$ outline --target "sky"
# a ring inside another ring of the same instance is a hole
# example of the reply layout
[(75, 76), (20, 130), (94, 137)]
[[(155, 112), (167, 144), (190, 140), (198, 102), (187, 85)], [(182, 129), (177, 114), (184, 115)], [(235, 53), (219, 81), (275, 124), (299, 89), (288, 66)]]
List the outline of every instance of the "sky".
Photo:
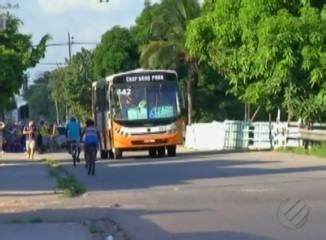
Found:
[[(116, 25), (127, 27), (131, 26), (144, 7), (144, 0), (109, 0), (109, 2), (96, 0), (0, 0), (0, 7), (9, 3), (13, 5), (18, 4), (19, 9), (11, 9), (8, 11), (23, 21), (23, 25), (19, 28), (21, 33), (32, 34), (33, 44), (37, 44), (44, 34), (50, 34), (52, 38), (49, 43), (68, 43), (68, 31), (75, 42), (87, 42), (91, 44), (87, 45), (82, 45), (72, 44), (72, 54), (78, 52), (83, 47), (88, 48), (94, 48), (101, 39), (101, 35)], [(28, 71), (31, 78), (35, 78), (43, 72), (57, 67), (57, 65), (44, 65), (47, 63), (64, 63), (66, 58), (68, 58), (68, 46), (53, 46), (47, 48), (45, 58), (34, 68)], [(151, 0), (152, 4), (161, 0)]]

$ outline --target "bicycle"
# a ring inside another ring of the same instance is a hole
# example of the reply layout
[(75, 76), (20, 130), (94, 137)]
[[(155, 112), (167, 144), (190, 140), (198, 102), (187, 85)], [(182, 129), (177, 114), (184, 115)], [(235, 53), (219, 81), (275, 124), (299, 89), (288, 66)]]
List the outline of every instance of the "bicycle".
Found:
[(79, 162), (79, 149), (78, 142), (76, 141), (71, 141), (70, 144), (70, 152), (72, 156), (73, 160), (73, 166), (76, 166), (76, 162)]

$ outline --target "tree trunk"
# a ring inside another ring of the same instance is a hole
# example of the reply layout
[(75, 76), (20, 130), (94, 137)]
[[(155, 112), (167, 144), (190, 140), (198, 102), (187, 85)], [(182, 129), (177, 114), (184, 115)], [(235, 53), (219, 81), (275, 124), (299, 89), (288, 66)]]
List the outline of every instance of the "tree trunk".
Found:
[(287, 123), (289, 123), (290, 122), (292, 117), (290, 111), (288, 111)]
[(190, 75), (187, 77), (189, 77), (187, 83), (187, 100), (188, 116), (188, 125), (192, 124), (192, 106), (193, 108), (192, 103), (192, 81), (193, 83), (192, 77), (194, 76)]
[(258, 106), (256, 110), (250, 120), (250, 122), (253, 122), (261, 107), (262, 106)]
[(248, 104), (244, 103), (244, 121), (247, 121), (247, 105)]
[[(308, 139), (303, 139), (303, 146), (306, 152), (310, 151), (309, 150), (309, 146), (310, 142)], [(307, 123), (306, 129), (308, 130), (312, 129), (312, 127), (310, 123)]]
[(270, 144), (271, 150), (273, 148), (273, 144), (272, 129), (272, 117), (271, 113), (268, 114), (269, 118), (269, 134)]
[(65, 117), (67, 119), (65, 119), (67, 123), (69, 119), (69, 113), (68, 106), (66, 103), (65, 108)]
[(245, 121), (250, 121), (251, 115), (250, 103), (248, 103), (247, 106), (247, 120)]
[(58, 125), (60, 121), (59, 113), (58, 102), (59, 101), (55, 100), (55, 104), (56, 114), (56, 124)]

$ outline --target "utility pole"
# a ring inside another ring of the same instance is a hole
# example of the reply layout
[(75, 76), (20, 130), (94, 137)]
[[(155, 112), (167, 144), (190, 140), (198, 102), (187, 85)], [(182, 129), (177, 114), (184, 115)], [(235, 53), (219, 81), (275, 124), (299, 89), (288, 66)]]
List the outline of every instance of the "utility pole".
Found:
[[(68, 32), (68, 58), (69, 56), (68, 60), (70, 64), (71, 60), (71, 57), (72, 53), (71, 53), (73, 41), (73, 37), (70, 36), (70, 32)], [(69, 112), (68, 106), (66, 103), (66, 120), (68, 123), (69, 115), (70, 115)]]
[(71, 46), (72, 48), (71, 44), (72, 46), (72, 41), (70, 41), (74, 38), (71, 38), (70, 33), (69, 31), (68, 34), (68, 52), (69, 56), (68, 54), (69, 58), (69, 63), (71, 60)]

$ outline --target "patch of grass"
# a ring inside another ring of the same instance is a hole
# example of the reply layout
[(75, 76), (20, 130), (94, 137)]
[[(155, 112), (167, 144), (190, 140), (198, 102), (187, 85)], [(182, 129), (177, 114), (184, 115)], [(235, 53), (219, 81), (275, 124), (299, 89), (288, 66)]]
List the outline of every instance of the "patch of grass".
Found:
[(292, 153), (297, 154), (301, 154), (313, 156), (317, 156), (321, 157), (326, 158), (326, 144), (323, 144), (319, 145), (312, 145), (309, 149), (299, 148), (289, 148), (279, 149), (276, 151)]
[(56, 179), (57, 185), (59, 189), (63, 191), (63, 195), (67, 197), (75, 197), (80, 195), (86, 192), (86, 187), (79, 182), (77, 180), (74, 176), (70, 174), (61, 167), (59, 165), (57, 161), (55, 160), (45, 160), (44, 163), (45, 165), (49, 166), (50, 170), (50, 175), (54, 178)]
[(95, 223), (91, 223), (89, 226), (89, 229), (90, 233), (94, 234), (98, 234), (102, 235), (104, 234), (104, 230), (99, 226)]
[(56, 160), (48, 159), (44, 159), (43, 162), (44, 164), (50, 167), (54, 167), (58, 166), (58, 162)]
[(39, 218), (35, 217), (37, 218), (32, 218), (30, 221), (30, 223), (41, 223), (44, 221), (40, 218)]
[(86, 192), (86, 187), (76, 180), (76, 178), (72, 175), (65, 173), (66, 174), (62, 174), (61, 177), (57, 179), (58, 187), (63, 190), (64, 196), (69, 197), (73, 197), (78, 196)]

